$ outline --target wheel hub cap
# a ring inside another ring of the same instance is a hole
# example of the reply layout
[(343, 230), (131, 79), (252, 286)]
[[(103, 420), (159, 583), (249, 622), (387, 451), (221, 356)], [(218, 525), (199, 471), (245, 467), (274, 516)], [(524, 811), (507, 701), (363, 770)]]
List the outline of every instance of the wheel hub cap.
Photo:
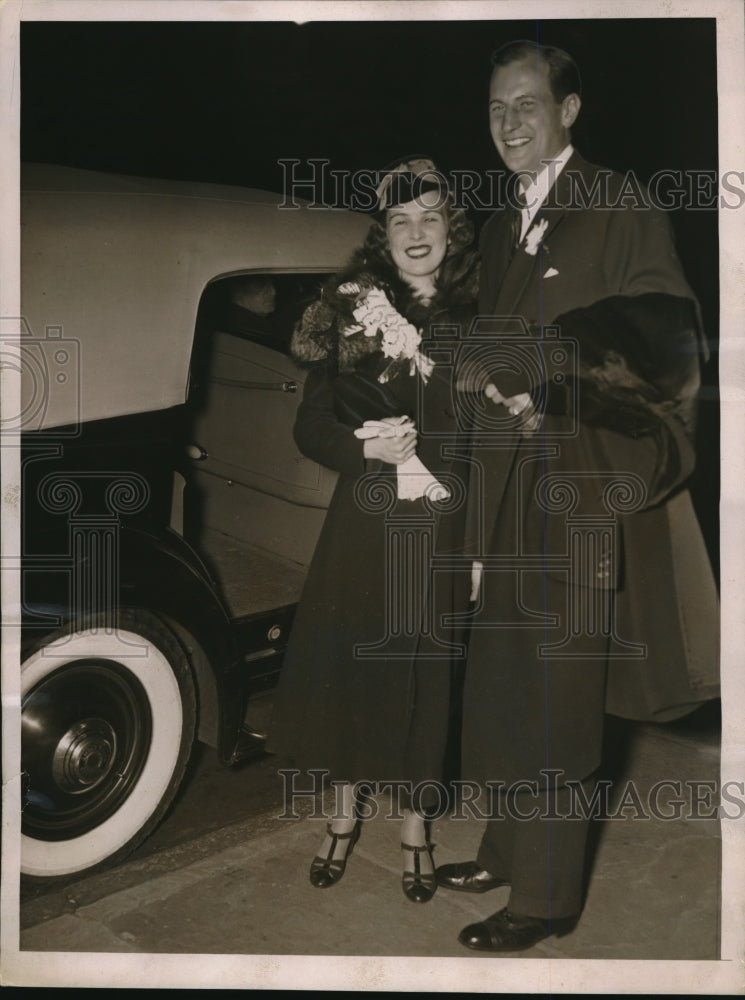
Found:
[(94, 788), (108, 776), (116, 759), (117, 741), (115, 731), (111, 725), (103, 719), (89, 718), (78, 722), (65, 732), (55, 748), (52, 763), (52, 774), (57, 785), (64, 791), (70, 794), (80, 793)]

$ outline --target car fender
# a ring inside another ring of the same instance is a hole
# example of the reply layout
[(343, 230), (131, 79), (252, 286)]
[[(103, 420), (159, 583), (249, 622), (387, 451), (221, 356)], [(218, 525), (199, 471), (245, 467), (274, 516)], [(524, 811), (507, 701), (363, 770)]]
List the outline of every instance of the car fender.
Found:
[[(144, 608), (164, 619), (184, 647), (193, 669), (199, 704), (198, 739), (218, 748), (222, 759), (230, 759), (241, 721), (243, 678), (240, 671), (241, 657), (228, 614), (205, 565), (187, 542), (167, 529), (157, 533), (121, 525), (118, 532), (118, 570), (115, 576), (114, 606), (118, 608)], [(70, 588), (64, 575), (33, 573), (24, 589), (24, 645), (37, 644), (44, 636), (77, 615), (70, 599)], [(84, 560), (74, 568), (83, 579), (87, 568)]]

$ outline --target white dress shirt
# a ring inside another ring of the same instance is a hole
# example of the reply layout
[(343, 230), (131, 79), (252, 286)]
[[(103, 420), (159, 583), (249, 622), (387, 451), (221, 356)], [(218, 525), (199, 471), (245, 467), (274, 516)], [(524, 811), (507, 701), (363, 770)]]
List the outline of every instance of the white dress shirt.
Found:
[(566, 164), (573, 152), (573, 147), (570, 142), (557, 157), (547, 162), (527, 187), (521, 184), (525, 198), (525, 205), (522, 209), (522, 223), (520, 235), (520, 242), (524, 238), (538, 210), (547, 197), (556, 179)]

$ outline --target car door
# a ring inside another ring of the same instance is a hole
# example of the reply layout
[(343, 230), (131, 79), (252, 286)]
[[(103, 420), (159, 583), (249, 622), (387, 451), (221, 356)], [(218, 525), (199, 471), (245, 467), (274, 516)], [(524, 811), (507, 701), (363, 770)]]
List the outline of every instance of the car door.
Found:
[[(250, 550), (252, 567), (267, 561), (261, 592), (242, 598), (234, 613), (249, 614), (271, 603), (279, 581), (295, 580), (294, 585), (279, 589), (278, 604), (297, 599), (338, 475), (302, 455), (294, 442), (293, 428), (307, 373), (293, 361), (288, 351), (292, 328), (307, 302), (316, 295), (321, 276), (316, 278), (272, 274), (271, 278), (278, 290), (272, 337), (263, 326), (252, 325), (230, 308), (229, 288), (211, 290), (217, 305), (203, 311), (201, 323), (207, 358), (197, 398), (187, 449), (191, 466), (192, 508), (198, 510), (200, 545), (222, 568), (222, 576), (229, 576), (227, 561), (237, 570), (244, 549)], [(236, 582), (224, 581), (225, 590), (235, 592)]]

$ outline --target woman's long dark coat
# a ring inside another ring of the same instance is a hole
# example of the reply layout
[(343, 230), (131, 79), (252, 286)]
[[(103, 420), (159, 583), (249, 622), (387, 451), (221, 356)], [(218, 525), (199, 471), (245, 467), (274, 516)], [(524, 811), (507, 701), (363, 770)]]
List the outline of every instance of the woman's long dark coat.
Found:
[[(376, 378), (382, 356), (371, 356), (359, 371), (333, 376), (325, 365), (310, 370), (294, 430), (299, 450), (340, 475), (313, 558), (289, 642), (278, 689), (270, 748), (291, 757), (301, 770), (321, 769), (337, 780), (404, 781), (416, 784), (441, 777), (448, 725), (452, 663), (465, 651), (443, 616), (465, 608), (466, 574), (447, 563), (448, 554), (458, 550), (463, 529), (462, 476), (448, 450), (457, 451), (451, 365), (437, 365), (425, 386), (419, 375), (398, 374), (382, 388)], [(404, 412), (414, 419), (419, 433), (417, 454), (429, 471), (451, 489), (452, 501), (432, 505), (424, 500), (395, 500), (396, 468), (363, 459), (363, 443), (353, 433), (363, 420)], [(442, 304), (425, 314), (410, 303), (405, 315), (426, 332), (432, 322), (465, 321), (465, 309), (443, 311)], [(438, 335), (438, 356), (448, 358), (447, 343)], [(383, 392), (387, 398), (379, 404), (374, 400)]]

